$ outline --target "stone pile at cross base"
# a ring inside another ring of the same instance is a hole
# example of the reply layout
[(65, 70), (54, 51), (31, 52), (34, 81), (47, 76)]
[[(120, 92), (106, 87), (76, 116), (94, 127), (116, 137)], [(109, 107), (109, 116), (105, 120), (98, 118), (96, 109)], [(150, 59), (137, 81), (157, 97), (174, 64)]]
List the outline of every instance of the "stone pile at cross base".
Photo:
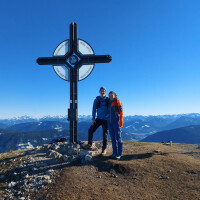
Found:
[(66, 142), (58, 142), (60, 143), (46, 144), (42, 146), (38, 146), (30, 150), (26, 150), (23, 155), (27, 159), (22, 160), (21, 164), (15, 168), (7, 171), (5, 174), (0, 176), (0, 180), (8, 183), (6, 190), (6, 194), (2, 198), (6, 200), (30, 200), (29, 193), (32, 191), (37, 191), (39, 190), (49, 183), (51, 183), (53, 179), (56, 174), (56, 169), (61, 169), (67, 166), (74, 161), (78, 161), (82, 164), (86, 164), (92, 161), (92, 157), (101, 153), (101, 146), (100, 142), (98, 143), (94, 143), (93, 146), (92, 151), (87, 150), (83, 148), (84, 143), (81, 145), (77, 144), (73, 144)]

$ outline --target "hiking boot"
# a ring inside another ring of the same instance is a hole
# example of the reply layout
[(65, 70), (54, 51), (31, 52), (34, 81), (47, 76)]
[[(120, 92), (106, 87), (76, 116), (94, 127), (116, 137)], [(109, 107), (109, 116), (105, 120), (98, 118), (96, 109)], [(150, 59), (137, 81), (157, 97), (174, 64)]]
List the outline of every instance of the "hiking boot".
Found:
[(113, 154), (108, 157), (111, 159), (115, 159), (116, 158), (116, 154)]
[(92, 150), (92, 145), (91, 144), (87, 144), (83, 146), (83, 149), (90, 150)]
[(103, 150), (102, 151), (101, 155), (104, 156), (106, 155), (106, 150), (105, 149)]
[(121, 158), (121, 155), (117, 155), (116, 158), (118, 160), (122, 159)]

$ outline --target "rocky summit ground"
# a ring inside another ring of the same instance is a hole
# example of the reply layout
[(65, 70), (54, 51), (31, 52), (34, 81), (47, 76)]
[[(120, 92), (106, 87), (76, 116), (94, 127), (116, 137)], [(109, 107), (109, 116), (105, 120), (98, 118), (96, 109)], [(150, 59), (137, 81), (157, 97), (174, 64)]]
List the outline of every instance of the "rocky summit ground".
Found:
[(62, 148), (47, 146), (31, 150), (10, 152), (5, 154), (0, 154), (0, 194), (2, 199), (20, 199), (43, 200), (66, 200), (70, 199), (91, 200), (109, 199), (134, 200), (171, 200), (175, 199), (184, 200), (195, 200), (200, 199), (200, 149), (198, 145), (176, 144), (168, 145), (170, 144), (154, 143), (124, 142), (123, 149), (123, 155), (121, 160), (113, 160), (108, 158), (111, 153), (111, 145), (109, 142), (108, 153), (104, 156), (100, 155), (101, 142), (97, 142), (93, 152), (86, 152), (80, 147), (79, 152), (79, 156), (75, 156), (75, 152), (65, 155), (60, 151), (60, 155), (55, 153), (56, 149)]

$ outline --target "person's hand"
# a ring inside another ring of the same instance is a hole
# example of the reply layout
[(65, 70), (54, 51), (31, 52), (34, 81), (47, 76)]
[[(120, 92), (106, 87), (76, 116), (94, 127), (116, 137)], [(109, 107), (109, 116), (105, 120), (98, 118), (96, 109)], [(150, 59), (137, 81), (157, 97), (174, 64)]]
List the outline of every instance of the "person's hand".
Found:
[(95, 120), (92, 121), (92, 127), (95, 123)]

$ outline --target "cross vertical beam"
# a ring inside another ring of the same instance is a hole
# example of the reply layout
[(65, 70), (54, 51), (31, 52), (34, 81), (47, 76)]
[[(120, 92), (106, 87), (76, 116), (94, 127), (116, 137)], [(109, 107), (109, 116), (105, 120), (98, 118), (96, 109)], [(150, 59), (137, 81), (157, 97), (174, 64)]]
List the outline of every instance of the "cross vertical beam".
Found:
[[(78, 117), (78, 68), (74, 66), (75, 67), (70, 67), (70, 108), (68, 111), (68, 119), (70, 122), (70, 141), (71, 143), (75, 143), (77, 142), (78, 132), (78, 121), (77, 123)], [(70, 26), (70, 52), (72, 53), (77, 52), (77, 27), (76, 23), (71, 23)]]
[(77, 52), (77, 24), (73, 22), (73, 23), (70, 24), (70, 52)]
[(77, 141), (78, 125), (77, 126), (78, 114), (78, 82), (77, 69), (71, 68), (70, 71), (70, 109), (68, 109), (68, 119), (70, 122), (70, 142), (72, 143), (76, 143)]

